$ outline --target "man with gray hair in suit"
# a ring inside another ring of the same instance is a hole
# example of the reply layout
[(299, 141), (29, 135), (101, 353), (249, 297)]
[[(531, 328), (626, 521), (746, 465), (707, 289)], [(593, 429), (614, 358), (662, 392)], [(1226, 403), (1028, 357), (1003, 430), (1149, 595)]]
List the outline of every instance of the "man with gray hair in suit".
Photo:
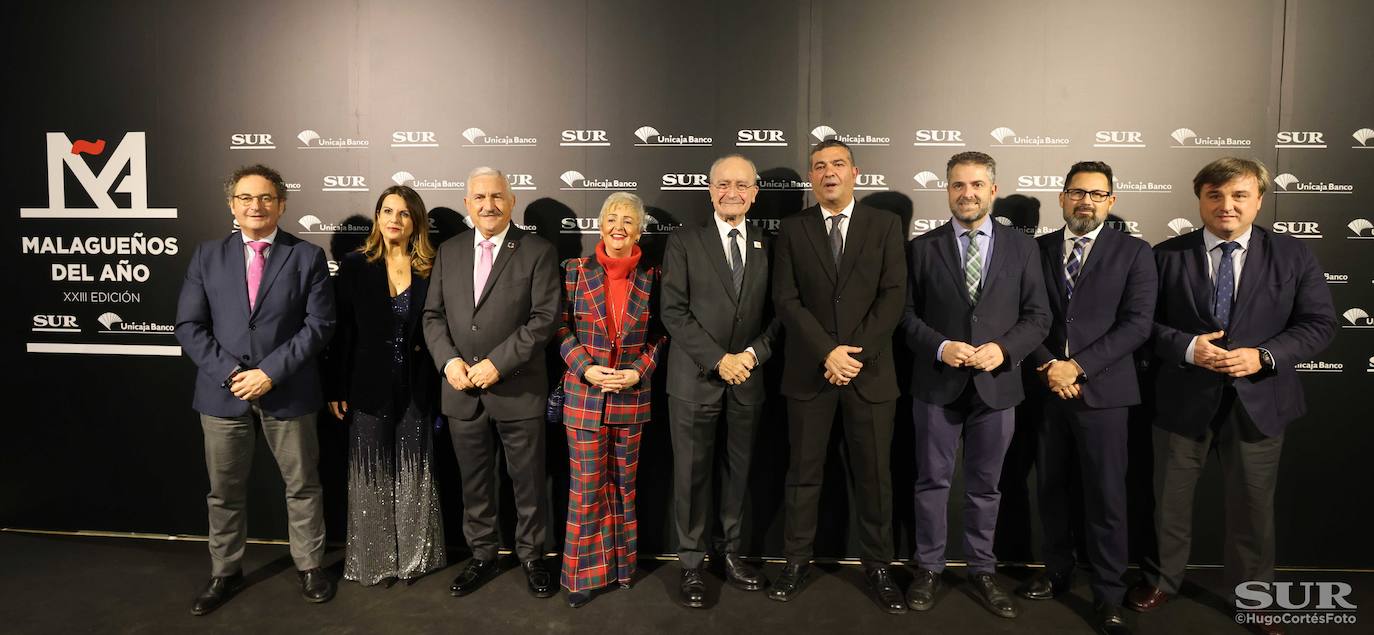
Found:
[(544, 559), (546, 523), (544, 408), (549, 389), (543, 350), (555, 332), (560, 302), (560, 276), (556, 251), (550, 242), (514, 226), (510, 218), (516, 201), (504, 173), (484, 166), (469, 173), (464, 202), (473, 228), (449, 240), (438, 248), (423, 316), (425, 338), (441, 375), (441, 403), (461, 473), (464, 505), (464, 536), (474, 555), (449, 589), (453, 597), (470, 594), (497, 572), (498, 531), (497, 514), (497, 443), (501, 444), (514, 489), (517, 520), (516, 549), (531, 593), (540, 599), (552, 596), (557, 588)]

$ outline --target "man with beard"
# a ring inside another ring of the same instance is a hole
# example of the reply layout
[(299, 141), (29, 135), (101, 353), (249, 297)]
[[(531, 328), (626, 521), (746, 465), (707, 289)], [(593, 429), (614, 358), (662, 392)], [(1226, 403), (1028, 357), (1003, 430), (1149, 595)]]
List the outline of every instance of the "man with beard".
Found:
[[(661, 318), (672, 340), (667, 366), (671, 439), (674, 451), (674, 507), (681, 567), (680, 600), (686, 607), (704, 607), (705, 587), (701, 567), (714, 521), (712, 511), (713, 474), (719, 474), (719, 510), (720, 532), (713, 545), (730, 583), (746, 591), (761, 590), (765, 582), (759, 572), (739, 557), (745, 492), (759, 420), (766, 399), (763, 375), (757, 368), (771, 356), (780, 325), (770, 315), (768, 246), (761, 230), (749, 226), (745, 218), (758, 192), (755, 164), (738, 154), (717, 159), (709, 170), (713, 219), (708, 225), (676, 231), (667, 241), (661, 285)], [(717, 468), (716, 443), (718, 425), (725, 425), (723, 455)]]
[(817, 204), (783, 220), (777, 238), (773, 283), (775, 308), (786, 329), (786, 360), (782, 381), (789, 419), (790, 461), (786, 478), (784, 547), (787, 563), (769, 591), (770, 599), (789, 602), (803, 590), (813, 552), (826, 455), (833, 426), (839, 413), (848, 455), (848, 478), (856, 511), (862, 563), (875, 601), (886, 613), (905, 613), (905, 602), (887, 567), (892, 558), (890, 455), (895, 401), (899, 395), (891, 351), (893, 333), (901, 316), (906, 280), (903, 274), (902, 229), (896, 215), (856, 203), (853, 193), (859, 171), (847, 144), (829, 138), (812, 147), (809, 176)]
[(515, 552), (522, 564), (530, 593), (539, 598), (552, 597), (557, 587), (544, 558), (546, 526), (545, 436), (543, 416), (549, 389), (543, 349), (555, 332), (561, 299), (558, 260), (552, 243), (512, 225), (511, 214), (516, 202), (504, 173), (489, 167), (480, 167), (469, 173), (464, 201), (473, 229), (448, 240), (437, 250), (423, 316), (424, 336), (441, 375), (441, 403), (460, 470), (464, 507), (463, 534), (474, 555), (449, 588), (454, 597), (470, 594), (496, 573), (499, 536), (497, 520), (498, 442), (511, 478), (517, 519)]
[[(1157, 289), (1157, 277), (1149, 243), (1102, 225), (1115, 202), (1111, 166), (1101, 162), (1080, 162), (1071, 166), (1059, 197), (1066, 228), (1037, 238), (1053, 317), (1049, 337), (1030, 354), (1029, 360), (1050, 392), (1039, 428), (1037, 474), (1045, 569), (1016, 591), (1031, 600), (1046, 600), (1067, 592), (1073, 575), (1075, 534), (1085, 538), (1100, 633), (1127, 633), (1121, 613), (1127, 557), (1126, 490), (1128, 408), (1141, 402), (1133, 354), (1150, 337)], [(1083, 527), (1073, 527), (1069, 494), (1076, 456), (1084, 500)]]
[(995, 160), (981, 151), (955, 154), (947, 164), (947, 191), (953, 221), (910, 242), (910, 284), (902, 325), (915, 361), (912, 378), (915, 460), (916, 560), (919, 567), (908, 593), (910, 607), (921, 612), (932, 609), (936, 601), (945, 564), (947, 500), (960, 438), (964, 443), (964, 552), (974, 597), (995, 615), (1012, 619), (1020, 612), (1014, 600), (994, 579), (996, 560), (992, 550), (1000, 497), (999, 484), (1003, 461), (1014, 431), (1014, 408), (1024, 397), (1019, 364), (1048, 334), (1050, 318), (1036, 243), (1022, 232), (993, 221), (989, 214), (997, 192)]

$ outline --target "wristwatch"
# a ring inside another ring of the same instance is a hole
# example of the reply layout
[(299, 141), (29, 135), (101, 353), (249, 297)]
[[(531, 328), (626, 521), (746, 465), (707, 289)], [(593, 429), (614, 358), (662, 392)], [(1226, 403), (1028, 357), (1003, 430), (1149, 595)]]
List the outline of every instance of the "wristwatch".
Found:
[(1272, 354), (1267, 349), (1259, 348), (1259, 357), (1262, 368), (1268, 370), (1275, 370), (1275, 363)]

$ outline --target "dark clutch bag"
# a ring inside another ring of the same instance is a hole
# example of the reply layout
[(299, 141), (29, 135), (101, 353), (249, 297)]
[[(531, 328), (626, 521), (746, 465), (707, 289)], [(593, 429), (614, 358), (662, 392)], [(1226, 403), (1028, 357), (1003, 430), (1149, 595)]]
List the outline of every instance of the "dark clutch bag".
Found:
[(561, 424), (563, 419), (564, 390), (560, 380), (555, 386), (548, 396), (546, 403), (546, 421), (551, 424)]

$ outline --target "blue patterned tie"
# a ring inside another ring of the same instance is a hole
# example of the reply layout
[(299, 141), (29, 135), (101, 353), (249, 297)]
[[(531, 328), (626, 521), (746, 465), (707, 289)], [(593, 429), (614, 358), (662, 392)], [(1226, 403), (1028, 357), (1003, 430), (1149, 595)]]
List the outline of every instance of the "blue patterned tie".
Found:
[(1091, 238), (1085, 236), (1076, 238), (1068, 260), (1065, 266), (1066, 295), (1066, 299), (1071, 299), (1073, 295), (1077, 278), (1081, 270), (1085, 248)]
[(1233, 254), (1241, 246), (1235, 242), (1227, 241), (1217, 245), (1222, 251), (1221, 259), (1215, 282), (1214, 314), (1221, 325), (1223, 329), (1228, 328), (1231, 315), (1235, 285)]

